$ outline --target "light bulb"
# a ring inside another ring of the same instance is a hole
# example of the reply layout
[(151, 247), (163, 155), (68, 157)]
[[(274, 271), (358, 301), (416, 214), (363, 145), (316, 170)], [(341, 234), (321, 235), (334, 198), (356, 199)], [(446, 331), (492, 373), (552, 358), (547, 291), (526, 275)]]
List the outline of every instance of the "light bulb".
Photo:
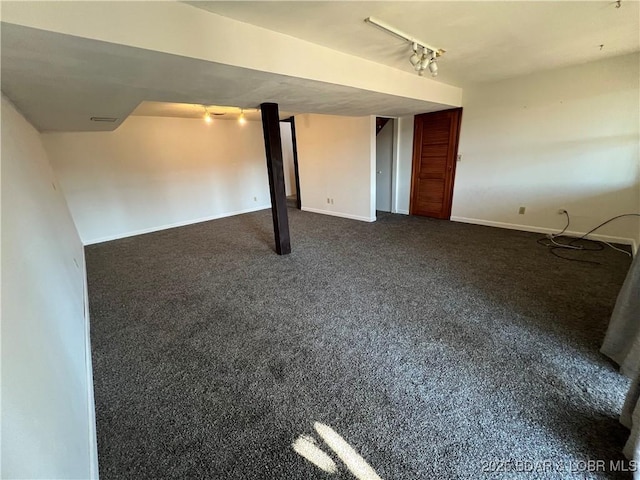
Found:
[(212, 122), (212, 118), (209, 112), (206, 112), (204, 116), (204, 120), (206, 123), (210, 123)]
[(241, 112), (240, 117), (239, 115), (238, 122), (242, 125), (244, 125), (246, 122), (246, 120), (243, 112)]

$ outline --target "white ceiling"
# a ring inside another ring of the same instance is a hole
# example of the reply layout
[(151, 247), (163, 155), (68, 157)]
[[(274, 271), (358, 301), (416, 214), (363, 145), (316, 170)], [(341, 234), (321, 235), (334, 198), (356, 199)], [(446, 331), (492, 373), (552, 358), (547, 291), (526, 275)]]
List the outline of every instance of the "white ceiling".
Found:
[(640, 5), (639, 1), (623, 0), (619, 9), (613, 1), (424, 1), (405, 2), (331, 1), (322, 2), (220, 1), (187, 2), (193, 6), (244, 22), (269, 29), (406, 71), (413, 71), (408, 61), (409, 48), (406, 43), (364, 22), (365, 17), (373, 16), (446, 52), (439, 62), (440, 73), (436, 80), (460, 86), (523, 75), (539, 70), (584, 63), (608, 56), (614, 56), (640, 51)]

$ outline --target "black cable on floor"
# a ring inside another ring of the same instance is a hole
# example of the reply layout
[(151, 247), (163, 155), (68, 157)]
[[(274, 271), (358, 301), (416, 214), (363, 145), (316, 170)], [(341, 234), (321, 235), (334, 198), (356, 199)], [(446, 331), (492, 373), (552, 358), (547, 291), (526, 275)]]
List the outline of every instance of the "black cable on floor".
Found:
[[(607, 245), (615, 250), (621, 251), (629, 255), (629, 253), (616, 247), (605, 241), (596, 240), (585, 238), (589, 235), (605, 225), (619, 218), (630, 216), (640, 216), (638, 213), (630, 213), (618, 215), (607, 220), (598, 225), (580, 237), (571, 237), (564, 234), (570, 224), (570, 218), (567, 210), (563, 211), (567, 218), (567, 222), (564, 228), (559, 233), (548, 235), (537, 240), (537, 243), (547, 247), (554, 256), (566, 260), (599, 265), (601, 264), (595, 261), (564, 257), (556, 252), (564, 249), (584, 251), (600, 251), (604, 249), (604, 245)], [(584, 245), (576, 245), (577, 241), (590, 242), (595, 248), (588, 248)], [(562, 238), (572, 239), (568, 243), (564, 243), (556, 241)], [(544, 242), (545, 240), (552, 243)]]

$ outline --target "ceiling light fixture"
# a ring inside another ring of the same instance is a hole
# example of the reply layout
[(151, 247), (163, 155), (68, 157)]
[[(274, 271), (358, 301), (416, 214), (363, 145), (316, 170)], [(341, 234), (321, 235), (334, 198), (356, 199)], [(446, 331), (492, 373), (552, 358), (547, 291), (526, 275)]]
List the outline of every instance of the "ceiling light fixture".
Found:
[(212, 122), (212, 118), (211, 115), (206, 106), (203, 106), (203, 107), (205, 111), (204, 117), (203, 117), (205, 122), (207, 123), (211, 123)]
[(424, 70), (428, 69), (432, 76), (437, 76), (438, 72), (438, 67), (436, 59), (444, 54), (445, 50), (434, 47), (391, 26), (373, 17), (366, 17), (365, 22), (373, 25), (403, 40), (412, 44), (412, 53), (409, 59), (410, 62), (419, 75), (423, 75)]
[(241, 110), (241, 113), (238, 119), (238, 122), (242, 125), (244, 125), (246, 123), (246, 119), (243, 110)]

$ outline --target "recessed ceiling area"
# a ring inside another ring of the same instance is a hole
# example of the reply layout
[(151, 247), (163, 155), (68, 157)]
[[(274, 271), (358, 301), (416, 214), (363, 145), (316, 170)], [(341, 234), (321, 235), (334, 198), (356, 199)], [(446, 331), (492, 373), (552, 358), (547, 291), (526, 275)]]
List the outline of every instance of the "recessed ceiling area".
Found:
[[(203, 118), (208, 112), (213, 120), (230, 120), (237, 121), (243, 114), (246, 121), (261, 121), (261, 112), (259, 108), (241, 109), (240, 107), (196, 104), (148, 101), (142, 101), (130, 115), (135, 116), (171, 117), (182, 118), (189, 118), (198, 119)], [(293, 112), (279, 111), (280, 119), (284, 120), (296, 114)]]
[(244, 22), (269, 29), (409, 72), (413, 71), (408, 59), (409, 45), (364, 22), (365, 17), (373, 16), (406, 32), (447, 51), (439, 60), (439, 75), (436, 80), (461, 87), (474, 83), (499, 80), (542, 70), (577, 64), (640, 51), (640, 5), (638, 1), (622, 0), (618, 9), (615, 1), (600, 1), (440, 1), (388, 2), (338, 1), (317, 2), (263, 1), (209, 1), (187, 2), (192, 6)]

